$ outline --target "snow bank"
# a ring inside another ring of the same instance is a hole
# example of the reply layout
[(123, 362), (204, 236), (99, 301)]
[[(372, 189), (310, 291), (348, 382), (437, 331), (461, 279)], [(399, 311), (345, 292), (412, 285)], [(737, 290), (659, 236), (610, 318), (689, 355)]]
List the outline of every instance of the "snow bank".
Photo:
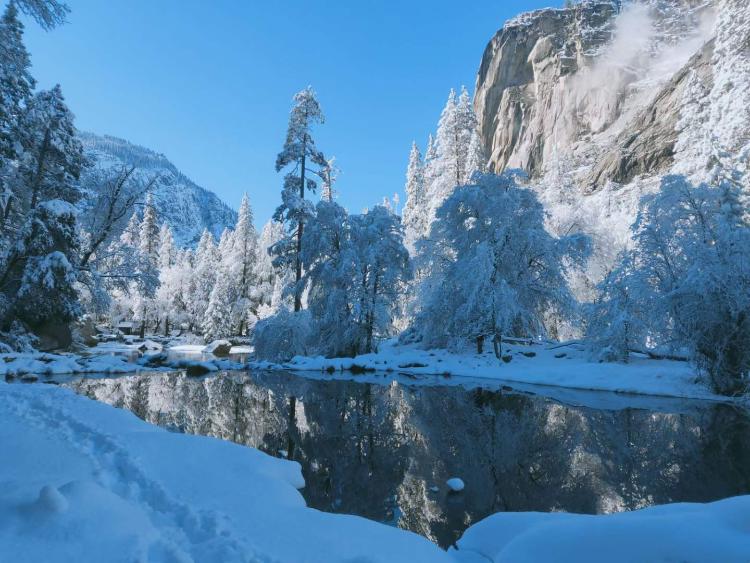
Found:
[(9, 354), (0, 354), (0, 376), (6, 377), (18, 377), (29, 374), (37, 375), (53, 375), (87, 373), (106, 373), (110, 374), (135, 372), (143, 368), (139, 365), (129, 362), (126, 358), (119, 356), (98, 355), (89, 357), (82, 357), (74, 355), (65, 355), (45, 353), (11, 353)]
[(0, 384), (0, 449), (6, 462), (0, 464), (0, 561), (137, 561), (162, 562), (187, 561), (392, 562), (451, 561), (450, 556), (425, 539), (411, 533), (353, 516), (328, 514), (309, 509), (297, 489), (304, 484), (298, 463), (267, 456), (257, 450), (212, 438), (171, 433), (137, 419), (133, 414), (84, 398), (56, 386)]
[(445, 350), (423, 350), (413, 345), (399, 345), (393, 340), (382, 344), (379, 352), (350, 358), (296, 357), (284, 364), (274, 364), (267, 362), (250, 362), (250, 369), (279, 369), (297, 371), (335, 372), (348, 370), (356, 373), (366, 371), (394, 372), (415, 375), (435, 375), (491, 379), (491, 380), (577, 389), (696, 399), (726, 401), (725, 397), (714, 394), (699, 380), (692, 365), (683, 361), (657, 360), (633, 354), (629, 363), (599, 363), (590, 361), (582, 346), (576, 343), (561, 344), (503, 345), (504, 361), (499, 361), (491, 351), (478, 355), (469, 351), (465, 353), (452, 353)]
[(457, 543), (459, 549), (450, 551), (458, 561), (491, 561), (495, 563), (553, 561), (561, 563), (660, 561), (709, 562), (720, 561), (724, 563), (747, 562), (750, 556), (750, 496), (740, 496), (708, 504), (689, 504), (685, 503), (657, 506), (630, 512), (596, 516), (562, 513), (497, 513), (471, 526)]
[(121, 374), (142, 371), (164, 371), (178, 369), (185, 369), (192, 375), (200, 375), (221, 370), (241, 370), (246, 368), (245, 364), (226, 359), (213, 358), (205, 361), (184, 358), (170, 359), (166, 353), (145, 354), (135, 361), (129, 361), (125, 354), (134, 352), (134, 347), (121, 345), (115, 346), (100, 345), (90, 350), (95, 353), (89, 356), (70, 354), (32, 353), (14, 353), (0, 354), (0, 377), (9, 378), (13, 377), (76, 374)]

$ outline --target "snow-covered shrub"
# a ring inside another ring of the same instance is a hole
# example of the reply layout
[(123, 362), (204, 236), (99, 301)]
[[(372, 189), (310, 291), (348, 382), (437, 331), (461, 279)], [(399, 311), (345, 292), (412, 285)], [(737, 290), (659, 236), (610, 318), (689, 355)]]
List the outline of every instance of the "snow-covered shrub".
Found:
[(305, 310), (297, 312), (292, 312), (282, 308), (273, 316), (260, 320), (255, 326), (253, 334), (253, 341), (256, 357), (261, 360), (276, 362), (287, 361), (297, 355), (304, 355), (308, 353), (308, 343), (311, 331), (311, 320), (309, 311)]
[(746, 390), (750, 363), (750, 225), (739, 184), (726, 179), (717, 186), (691, 185), (683, 176), (668, 176), (663, 179), (660, 192), (643, 197), (634, 226), (634, 248), (625, 254), (620, 264), (603, 283), (601, 297), (592, 309), (588, 332), (593, 351), (617, 359), (624, 359), (629, 349), (664, 347), (689, 350), (697, 364), (706, 370), (716, 391), (728, 395)]
[(10, 326), (9, 330), (5, 332), (0, 332), (0, 352), (35, 352), (39, 338), (29, 331), (19, 321), (13, 321)]
[(627, 282), (626, 279), (632, 271), (633, 266), (629, 256), (625, 255), (622, 259), (620, 267), (610, 272), (598, 286), (599, 295), (595, 302), (587, 307), (586, 339), (588, 348), (593, 359), (606, 362), (615, 361), (627, 362), (631, 350), (639, 348), (648, 338), (648, 334), (642, 302), (634, 297), (634, 293), (639, 293), (637, 288)]

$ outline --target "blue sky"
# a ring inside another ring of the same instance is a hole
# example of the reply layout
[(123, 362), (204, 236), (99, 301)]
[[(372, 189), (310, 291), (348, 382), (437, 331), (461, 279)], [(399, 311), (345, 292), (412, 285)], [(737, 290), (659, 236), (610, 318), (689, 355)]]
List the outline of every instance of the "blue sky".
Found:
[(522, 11), (562, 3), (555, 0), (392, 1), (330, 1), (290, 0), (262, 2), (247, 0), (67, 0), (72, 10), (67, 25), (46, 33), (27, 20), (26, 41), (32, 56), (33, 71), (42, 89), (59, 82), (81, 129), (118, 136), (166, 154), (183, 172), (236, 208), (244, 191), (249, 192), (259, 225), (271, 215), (280, 198), (281, 175), (274, 171), (274, 159), (283, 142), (292, 94), (309, 84), (315, 87), (327, 119), (317, 131), (317, 144), (328, 156), (335, 155), (342, 172), (337, 187), (340, 202), (354, 213), (403, 188), (404, 172), (412, 138), (422, 146), (433, 129), (450, 88), (466, 84), (471, 90), (485, 44), (506, 19)]

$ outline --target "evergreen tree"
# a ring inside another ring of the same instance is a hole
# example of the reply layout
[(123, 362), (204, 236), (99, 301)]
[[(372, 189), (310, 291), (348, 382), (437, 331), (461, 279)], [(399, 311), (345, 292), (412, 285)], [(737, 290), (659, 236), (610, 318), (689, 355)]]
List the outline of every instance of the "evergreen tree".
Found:
[(13, 209), (19, 212), (18, 205), (24, 198), (20, 192), (24, 186), (21, 182), (14, 182), (14, 170), (13, 163), (21, 158), (22, 152), (18, 143), (20, 120), (31, 97), (35, 82), (29, 71), (31, 64), (29, 55), (22, 41), (23, 25), (19, 20), (16, 5), (11, 2), (7, 6), (0, 22), (0, 224), (0, 232), (5, 240), (9, 240), (10, 233), (6, 232), (6, 226), (10, 221)]
[(23, 155), (17, 170), (18, 178), (26, 186), (24, 200), (18, 204), (25, 211), (25, 219), (2, 258), (2, 274), (0, 278), (0, 288), (7, 302), (14, 302), (15, 306), (5, 310), (13, 313), (33, 327), (41, 327), (48, 323), (65, 323), (73, 319), (78, 307), (75, 264), (80, 248), (80, 241), (77, 235), (75, 203), (81, 198), (78, 181), (82, 167), (86, 164), (82, 147), (76, 136), (72, 115), (65, 105), (59, 86), (52, 90), (41, 92), (32, 99), (21, 121), (23, 133), (19, 141), (22, 145)]
[(203, 322), (217, 274), (218, 262), (218, 253), (214, 239), (210, 232), (204, 229), (195, 252), (192, 272), (188, 289), (187, 310), (187, 320), (190, 330), (202, 327)]
[(171, 229), (165, 222), (160, 229), (159, 234), (158, 263), (159, 270), (162, 270), (174, 265), (177, 255), (178, 250), (175, 245)]
[(218, 264), (216, 276), (208, 300), (208, 304), (203, 318), (202, 327), (204, 338), (208, 341), (219, 338), (225, 338), (233, 335), (234, 330), (232, 314), (233, 310), (233, 305), (237, 298), (237, 288), (232, 279), (231, 272), (231, 257), (233, 233), (228, 229), (224, 229), (218, 247)]
[(119, 239), (120, 243), (132, 248), (139, 248), (140, 232), (140, 218), (136, 210), (131, 216)]
[(142, 219), (140, 223), (139, 240), (139, 247), (141, 254), (156, 263), (158, 259), (159, 241), (159, 232), (158, 220), (153, 200), (153, 195), (149, 193), (146, 198)]
[(310, 177), (310, 172), (320, 175), (327, 166), (327, 162), (321, 151), (317, 150), (310, 131), (315, 124), (323, 122), (324, 118), (318, 102), (312, 89), (308, 87), (294, 96), (295, 103), (290, 115), (286, 139), (283, 149), (277, 157), (276, 166), (277, 172), (291, 166), (291, 171), (286, 174), (282, 194), (282, 203), (275, 212), (274, 219), (287, 224), (288, 236), (273, 247), (272, 251), (276, 257), (275, 265), (291, 265), (295, 271), (294, 310), (299, 311), (302, 306), (302, 290), (301, 283), (303, 268), (301, 257), (304, 225), (313, 213), (313, 206), (305, 197), (306, 190), (315, 191), (317, 187), (316, 181)]
[(233, 304), (232, 318), (236, 327), (236, 335), (242, 335), (247, 328), (252, 325), (257, 318), (259, 304), (259, 296), (256, 291), (256, 262), (258, 255), (258, 237), (253, 224), (253, 216), (248, 197), (246, 193), (242, 199), (238, 216), (238, 220), (232, 236), (232, 245), (228, 262), (228, 271), (230, 272), (236, 298)]
[(49, 30), (65, 22), (69, 9), (65, 3), (58, 0), (12, 0), (9, 5), (17, 5), (26, 14), (30, 16), (45, 30)]
[(259, 241), (255, 275), (256, 279), (259, 306), (258, 311), (258, 318), (264, 318), (276, 312), (282, 304), (282, 286), (286, 284), (284, 280), (285, 276), (289, 278), (289, 271), (276, 270), (273, 266), (269, 251), (272, 246), (284, 238), (284, 225), (270, 219), (264, 226)]
[(335, 165), (335, 156), (327, 160), (326, 165), (322, 170), (321, 179), (321, 199), (329, 202), (333, 202), (337, 195), (334, 185), (338, 176), (339, 170)]
[(149, 193), (146, 198), (142, 217), (139, 225), (137, 258), (138, 262), (136, 273), (137, 277), (132, 286), (132, 292), (135, 296), (134, 303), (134, 320), (140, 322), (140, 335), (143, 339), (147, 327), (150, 323), (154, 324), (154, 330), (158, 330), (158, 318), (155, 297), (159, 284), (158, 253), (160, 240), (158, 222), (152, 195)]
[(76, 209), (71, 203), (60, 200), (49, 200), (41, 203), (32, 211), (24, 227), (21, 242), (25, 258), (21, 275), (21, 282), (17, 292), (15, 310), (17, 318), (25, 322), (33, 328), (40, 328), (47, 323), (67, 323), (74, 320), (80, 312), (76, 287), (77, 274), (72, 261), (78, 246), (76, 223)]
[(468, 147), (468, 151), (466, 169), (466, 174), (464, 178), (464, 183), (466, 184), (471, 183), (472, 176), (476, 172), (485, 173), (486, 171), (487, 159), (481, 138), (477, 130), (474, 130), (471, 135)]
[(429, 146), (425, 158), (425, 189), (428, 206), (426, 217), (427, 225), (431, 224), (438, 209), (457, 187), (469, 183), (473, 172), (483, 170), (485, 162), (481, 140), (477, 133), (477, 119), (467, 90), (463, 87), (461, 93), (458, 97), (453, 89), (449, 92), (448, 99), (439, 119), (437, 133), (433, 144)]
[(427, 234), (427, 220), (426, 213), (427, 205), (425, 189), (425, 172), (421, 154), (415, 142), (413, 141), (406, 176), (405, 192), (407, 197), (403, 212), (403, 223), (405, 234), (405, 243), (411, 254), (414, 254), (416, 241)]

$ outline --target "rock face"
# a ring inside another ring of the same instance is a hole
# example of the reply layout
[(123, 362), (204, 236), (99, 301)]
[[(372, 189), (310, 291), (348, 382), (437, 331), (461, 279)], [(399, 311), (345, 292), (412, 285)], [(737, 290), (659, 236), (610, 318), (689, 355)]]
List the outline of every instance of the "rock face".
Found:
[(574, 104), (566, 98), (566, 92), (578, 69), (586, 64), (612, 36), (612, 24), (617, 7), (612, 1), (579, 4), (573, 9), (546, 9), (522, 15), (508, 22), (495, 36), (486, 48), (478, 74), (475, 101), (475, 109), (479, 118), (481, 135), (486, 146), (490, 148), (490, 161), (497, 170), (509, 167), (523, 168), (531, 174), (540, 171), (552, 145), (549, 141), (556, 133), (564, 137), (558, 141), (568, 143), (584, 126)]
[[(166, 222), (172, 229), (175, 240), (180, 246), (191, 246), (197, 243), (204, 228), (208, 229), (218, 239), (225, 227), (233, 227), (237, 217), (236, 212), (219, 199), (214, 193), (197, 185), (176, 168), (164, 155), (118, 138), (81, 132), (80, 137), (87, 155), (94, 165), (82, 180), (84, 186), (94, 190), (97, 184), (97, 176), (111, 174), (125, 167), (136, 166), (132, 182), (143, 186), (156, 177), (153, 189), (154, 200), (160, 222)], [(85, 209), (88, 214), (97, 210)]]
[[(717, 165), (736, 166), (750, 155), (750, 11), (747, 0), (588, 0), (564, 9), (546, 9), (523, 14), (507, 22), (488, 43), (478, 72), (474, 103), (491, 168), (498, 171), (508, 168), (524, 168), (549, 212), (552, 231), (580, 230), (593, 234), (597, 253), (593, 268), (601, 273), (618, 250), (627, 243), (640, 196), (657, 188), (661, 175), (680, 172), (694, 181), (706, 181), (716, 174)], [(591, 272), (587, 282), (597, 279), (597, 272)]]

